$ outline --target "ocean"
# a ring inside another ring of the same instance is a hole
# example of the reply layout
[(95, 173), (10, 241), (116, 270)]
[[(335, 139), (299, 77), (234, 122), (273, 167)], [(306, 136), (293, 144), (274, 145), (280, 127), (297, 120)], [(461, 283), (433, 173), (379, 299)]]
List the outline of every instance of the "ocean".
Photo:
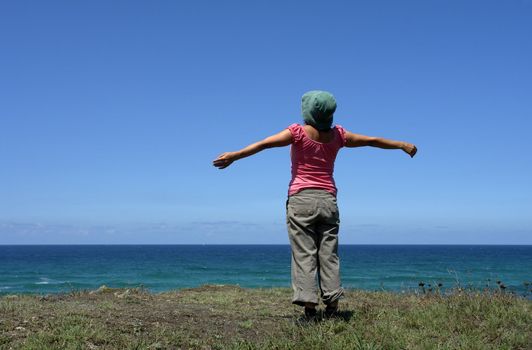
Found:
[[(97, 288), (102, 285), (110, 287), (143, 287), (154, 292), (195, 287), (207, 284), (231, 284), (254, 288), (281, 287), (290, 287), (290, 247), (286, 245), (0, 245), (0, 294), (25, 293), (45, 294)], [(532, 285), (532, 246), (458, 245), (341, 245), (339, 249), (342, 285), (346, 288), (406, 292), (420, 290), (419, 283), (423, 281), (425, 290), (441, 284), (440, 289), (444, 290), (459, 286), (466, 288), (482, 289), (486, 288), (497, 289), (502, 284), (507, 292), (513, 292), (530, 298)]]

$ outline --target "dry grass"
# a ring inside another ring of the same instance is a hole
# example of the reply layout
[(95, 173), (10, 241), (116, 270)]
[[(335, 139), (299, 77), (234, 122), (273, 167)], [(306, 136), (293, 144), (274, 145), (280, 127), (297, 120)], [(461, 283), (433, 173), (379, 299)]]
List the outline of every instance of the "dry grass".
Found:
[(205, 286), (198, 288), (155, 294), (139, 289), (116, 289), (102, 288), (97, 291), (72, 292), (68, 294), (45, 296), (20, 295), (0, 297), (0, 349), (245, 349), (264, 348), (289, 349), (532, 349), (532, 319), (529, 300), (503, 293), (457, 292), (444, 296), (436, 294), (424, 295), (358, 291), (348, 291), (341, 305), (340, 317), (313, 323), (300, 322), (302, 310), (290, 303), (291, 292), (287, 289), (244, 289), (234, 286)]

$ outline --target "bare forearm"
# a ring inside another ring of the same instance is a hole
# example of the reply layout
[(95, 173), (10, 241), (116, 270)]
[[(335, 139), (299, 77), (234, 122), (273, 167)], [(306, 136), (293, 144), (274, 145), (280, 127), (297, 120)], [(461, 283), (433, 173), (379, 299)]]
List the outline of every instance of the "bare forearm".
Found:
[(400, 141), (391, 140), (377, 137), (371, 137), (367, 143), (368, 146), (377, 147), (383, 149), (400, 149), (402, 150), (412, 157), (417, 153), (417, 149), (415, 145), (406, 142)]
[(345, 147), (358, 147), (369, 146), (376, 147), (384, 149), (400, 149), (402, 150), (412, 157), (416, 154), (417, 150), (416, 146), (412, 144), (406, 142), (387, 139), (378, 137), (368, 136), (365, 135), (352, 133), (347, 131), (346, 134), (346, 140)]
[(266, 138), (264, 140), (251, 144), (240, 150), (235, 152), (226, 152), (222, 154), (216, 159), (213, 161), (213, 165), (221, 169), (225, 168), (235, 161), (255, 154), (265, 149), (275, 147), (281, 147), (286, 146), (292, 143), (292, 138), (291, 133), (287, 128), (279, 133)]
[(369, 146), (376, 147), (384, 149), (403, 149), (406, 144), (405, 142), (392, 140), (387, 139), (378, 137), (373, 137), (368, 141), (367, 145)]
[(238, 151), (234, 152), (234, 160), (236, 160), (244, 158), (255, 154), (267, 148), (263, 142), (264, 141), (258, 141), (260, 142), (253, 143)]

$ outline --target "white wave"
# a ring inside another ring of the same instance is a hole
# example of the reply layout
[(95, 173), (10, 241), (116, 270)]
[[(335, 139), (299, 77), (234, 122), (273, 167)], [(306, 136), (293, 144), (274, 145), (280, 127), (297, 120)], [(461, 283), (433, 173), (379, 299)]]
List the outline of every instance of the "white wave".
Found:
[(46, 277), (40, 277), (40, 281), (38, 282), (33, 283), (39, 285), (55, 284), (56, 282)]
[(34, 283), (34, 284), (39, 285), (57, 284), (61, 284), (66, 283), (63, 281), (50, 279), (46, 277), (42, 277), (41, 276), (40, 281)]

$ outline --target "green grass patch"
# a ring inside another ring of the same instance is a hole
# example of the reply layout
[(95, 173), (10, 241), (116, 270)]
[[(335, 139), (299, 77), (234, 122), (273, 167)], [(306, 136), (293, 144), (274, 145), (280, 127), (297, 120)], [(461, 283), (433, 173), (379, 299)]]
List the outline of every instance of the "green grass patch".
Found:
[(291, 291), (287, 289), (245, 289), (234, 286), (202, 286), (204, 287), (154, 294), (142, 289), (100, 289), (96, 291), (78, 291), (67, 294), (44, 296), (21, 295), (0, 297), (0, 349), (170, 349), (175, 348), (210, 349), (462, 349), (532, 349), (532, 319), (531, 301), (511, 294), (458, 290), (447, 295), (376, 292), (349, 290), (342, 301), (338, 318), (323, 319), (320, 311), (318, 322), (306, 322), (302, 319), (302, 309), (291, 304)]

